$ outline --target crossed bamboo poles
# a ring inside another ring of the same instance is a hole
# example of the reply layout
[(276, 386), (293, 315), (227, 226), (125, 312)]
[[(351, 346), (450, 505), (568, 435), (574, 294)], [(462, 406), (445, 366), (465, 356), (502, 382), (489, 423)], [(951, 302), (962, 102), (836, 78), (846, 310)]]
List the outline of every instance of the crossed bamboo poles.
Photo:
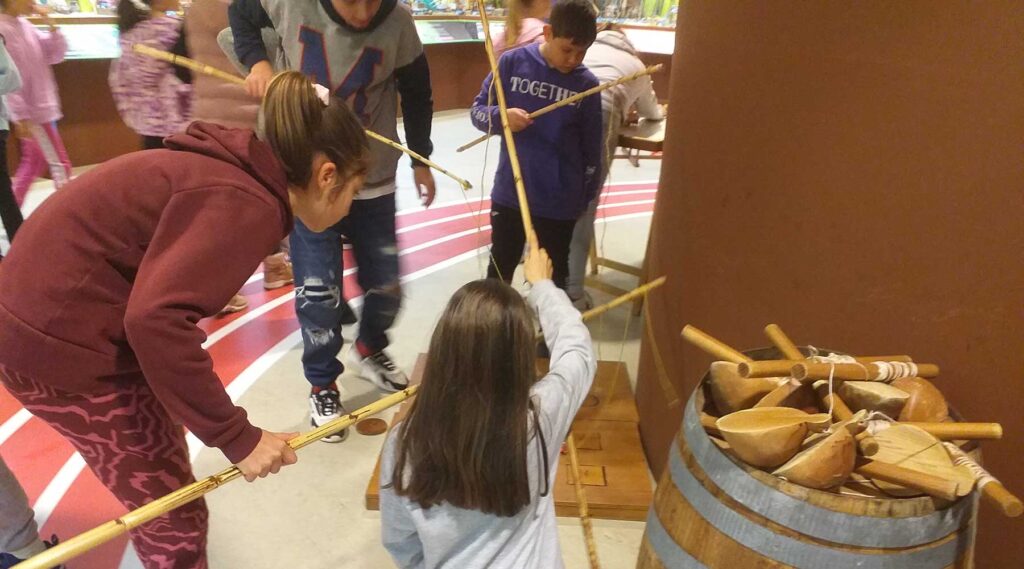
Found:
[[(118, 537), (143, 524), (197, 499), (241, 477), (241, 472), (237, 466), (231, 466), (215, 474), (177, 490), (124, 515), (65, 541), (46, 551), (14, 566), (14, 569), (46, 569), (73, 559)], [(374, 415), (403, 402), (417, 394), (420, 385), (413, 385), (296, 437), (287, 442), (295, 451), (351, 426), (364, 418)], [(665, 283), (664, 276), (635, 289), (603, 305), (594, 308), (582, 314), (583, 321), (597, 316), (620, 305), (644, 296)], [(582, 491), (574, 442), (570, 440), (570, 461), (573, 466), (578, 500)], [(579, 502), (581, 517), (586, 527), (591, 527), (584, 494)]]
[[(245, 81), (242, 77), (233, 74), (195, 60), (151, 47), (137, 42), (133, 47), (134, 51), (143, 55), (168, 62), (172, 64), (190, 69), (198, 73), (221, 79), (228, 82), (244, 85)], [(472, 184), (466, 180), (454, 174), (427, 158), (396, 142), (369, 129), (364, 129), (367, 136), (404, 153), (449, 177), (458, 183), (465, 190), (472, 189)]]

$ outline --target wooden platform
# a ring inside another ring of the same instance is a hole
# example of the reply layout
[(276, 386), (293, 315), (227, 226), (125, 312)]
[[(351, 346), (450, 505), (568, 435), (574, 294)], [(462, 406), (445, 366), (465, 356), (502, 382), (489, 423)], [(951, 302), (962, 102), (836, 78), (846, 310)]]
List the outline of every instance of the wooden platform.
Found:
[[(573, 425), (581, 467), (581, 475), (586, 491), (591, 516), (596, 518), (643, 521), (646, 517), (653, 493), (652, 484), (638, 432), (639, 417), (625, 365), (620, 362), (601, 361), (594, 384)], [(569, 457), (562, 455), (554, 486), (556, 513), (560, 516), (574, 517), (578, 514), (574, 489), (570, 481)], [(379, 459), (367, 488), (365, 496), (366, 509), (379, 510)], [(416, 384), (421, 380), (426, 356), (420, 354), (410, 380)], [(392, 425), (403, 417), (410, 403), (406, 402), (396, 414)], [(542, 373), (547, 370), (547, 360), (538, 360), (538, 371)]]

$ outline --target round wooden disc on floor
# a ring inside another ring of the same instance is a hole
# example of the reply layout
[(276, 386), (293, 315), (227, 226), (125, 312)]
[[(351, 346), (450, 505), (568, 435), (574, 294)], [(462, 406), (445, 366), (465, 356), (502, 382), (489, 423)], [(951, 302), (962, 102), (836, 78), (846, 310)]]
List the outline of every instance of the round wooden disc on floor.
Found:
[(387, 431), (387, 424), (384, 420), (376, 418), (367, 418), (356, 423), (356, 430), (359, 434), (367, 436), (374, 436), (379, 435)]
[(599, 403), (599, 397), (592, 395), (588, 395), (582, 404), (582, 407), (596, 407)]

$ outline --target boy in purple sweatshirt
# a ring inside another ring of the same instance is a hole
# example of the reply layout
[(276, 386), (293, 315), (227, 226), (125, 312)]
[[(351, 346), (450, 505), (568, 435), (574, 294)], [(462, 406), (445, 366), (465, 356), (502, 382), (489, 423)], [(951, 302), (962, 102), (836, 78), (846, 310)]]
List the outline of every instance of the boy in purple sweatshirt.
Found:
[[(602, 128), (600, 97), (590, 97), (547, 114), (533, 121), (527, 117), (529, 113), (598, 85), (597, 78), (580, 63), (596, 36), (596, 14), (587, 0), (560, 0), (552, 9), (549, 25), (545, 25), (545, 42), (506, 52), (500, 59), (498, 65), (508, 107), (509, 121), (515, 140), (533, 223), (541, 246), (548, 251), (554, 270), (553, 281), (560, 288), (565, 288), (568, 271), (568, 255), (575, 222), (598, 191), (601, 162)], [(526, 240), (507, 149), (503, 142), (491, 198), (492, 246), (488, 277), (511, 281)], [(501, 121), (495, 95), (491, 91), (492, 75), (488, 75), (470, 113), (475, 126), (486, 133), (500, 133)]]

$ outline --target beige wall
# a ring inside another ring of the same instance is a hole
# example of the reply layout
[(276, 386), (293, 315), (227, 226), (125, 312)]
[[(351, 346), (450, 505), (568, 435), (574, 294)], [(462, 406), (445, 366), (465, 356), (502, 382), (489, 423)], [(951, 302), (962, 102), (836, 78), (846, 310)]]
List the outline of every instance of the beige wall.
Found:
[[(1007, 437), (983, 446), (987, 464), (1011, 488), (1024, 495), (1024, 229), (1024, 4), (1017, 2), (922, 2), (744, 2), (688, 1), (681, 4), (672, 82), (669, 134), (652, 236), (651, 269), (672, 279), (666, 293), (652, 297), (653, 324), (671, 379), (686, 399), (710, 358), (683, 344), (677, 334), (684, 323), (692, 323), (742, 349), (768, 344), (760, 330), (767, 322), (779, 322), (796, 341), (861, 353), (906, 353), (943, 367), (937, 384), (968, 419), (1002, 422)], [(679, 424), (680, 409), (668, 410), (645, 344), (637, 397), (642, 411), (642, 432), (651, 465), (660, 472), (669, 440)], [(978, 557), (979, 568), (1019, 568), (1024, 555), (1024, 518), (1008, 521), (983, 504)]]

